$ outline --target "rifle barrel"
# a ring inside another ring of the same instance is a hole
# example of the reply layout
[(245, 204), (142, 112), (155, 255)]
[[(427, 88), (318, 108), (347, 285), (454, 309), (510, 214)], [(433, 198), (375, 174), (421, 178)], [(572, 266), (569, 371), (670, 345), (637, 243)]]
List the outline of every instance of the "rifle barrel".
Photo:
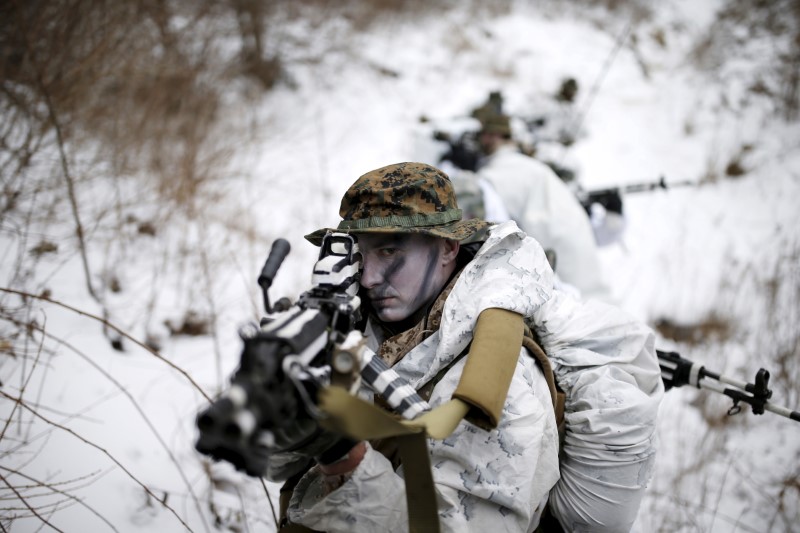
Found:
[(677, 187), (690, 186), (696, 185), (696, 182), (688, 180), (673, 182), (667, 182), (663, 176), (658, 181), (652, 182), (642, 182), (624, 185), (614, 186), (601, 189), (589, 190), (582, 193), (584, 197), (589, 197), (613, 193), (629, 193), (644, 192), (659, 189), (668, 189)]
[(774, 404), (768, 401), (764, 406), (766, 410), (768, 410), (772, 412), (796, 421), (800, 421), (800, 412), (791, 410), (787, 408), (780, 406)]

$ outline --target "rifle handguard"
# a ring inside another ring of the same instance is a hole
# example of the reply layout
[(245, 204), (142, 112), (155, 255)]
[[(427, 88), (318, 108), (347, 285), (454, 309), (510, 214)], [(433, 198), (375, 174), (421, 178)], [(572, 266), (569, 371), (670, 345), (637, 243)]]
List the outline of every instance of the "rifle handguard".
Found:
[(523, 317), (517, 313), (497, 308), (491, 308), (483, 311), (478, 317), (466, 363), (453, 397), (467, 403), (471, 408), (465, 417), (476, 425), (485, 429), (495, 429), (499, 423), (510, 385), (519, 358), (524, 329)]

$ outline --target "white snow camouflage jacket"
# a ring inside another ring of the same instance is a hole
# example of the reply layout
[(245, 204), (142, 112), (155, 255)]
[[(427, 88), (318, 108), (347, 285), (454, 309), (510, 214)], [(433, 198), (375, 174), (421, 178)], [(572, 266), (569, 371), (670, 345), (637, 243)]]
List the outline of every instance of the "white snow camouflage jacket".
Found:
[[(424, 385), (468, 346), (479, 312), (496, 307), (520, 313), (537, 333), (554, 366), (557, 381), (567, 394), (566, 414), (567, 427), (559, 480), (557, 431), (551, 401), (544, 378), (532, 358), (522, 351), (497, 430), (485, 431), (463, 420), (452, 435), (443, 441), (428, 439), (442, 532), (485, 531), (527, 532), (535, 529), (549, 494), (551, 509), (568, 531), (625, 531), (631, 527), (652, 468), (656, 417), (663, 390), (651, 330), (615, 308), (598, 302), (583, 303), (553, 288), (553, 275), (541, 246), (510, 221), (494, 227), (485, 243), (461, 273), (445, 303), (440, 329), (403, 357), (393, 368), (416, 389)], [(318, 471), (313, 469), (297, 484), (288, 511), (289, 520), (323, 532), (408, 531), (404, 480), (383, 455), (369, 448), (365, 458), (345, 484), (324, 498)], [(433, 408), (449, 400), (458, 383), (466, 359), (461, 359), (449, 369), (433, 390), (430, 402)]]
[(556, 270), (562, 280), (578, 289), (584, 298), (595, 298), (612, 303), (612, 295), (602, 276), (602, 272), (591, 222), (583, 208), (565, 183), (544, 163), (520, 153), (513, 145), (502, 145), (495, 153), (488, 157), (478, 171), (478, 175), (488, 180), (502, 199), (512, 220), (516, 221), (520, 228), (539, 242), (544, 248), (555, 251)]

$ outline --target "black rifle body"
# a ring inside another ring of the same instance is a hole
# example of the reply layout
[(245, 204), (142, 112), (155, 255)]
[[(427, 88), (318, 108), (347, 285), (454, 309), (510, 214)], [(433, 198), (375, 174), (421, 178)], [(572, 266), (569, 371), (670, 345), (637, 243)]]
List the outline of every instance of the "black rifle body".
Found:
[[(197, 416), (199, 435), (196, 445), (197, 450), (216, 459), (226, 460), (249, 475), (260, 476), (266, 471), (270, 455), (278, 451), (292, 451), (319, 436), (317, 394), (329, 377), (329, 361), (334, 345), (339, 342), (353, 329), (360, 318), (360, 301), (357, 295), (359, 277), (360, 259), (355, 239), (349, 235), (333, 234), (325, 237), (314, 272), (313, 288), (302, 294), (294, 305), (280, 305), (283, 311), (273, 318), (263, 320), (260, 327), (243, 328), (239, 333), (244, 343), (239, 366), (232, 376), (230, 388)], [(272, 311), (266, 292), (282, 260), (288, 252), (288, 242), (277, 241), (259, 279), (268, 313)]]

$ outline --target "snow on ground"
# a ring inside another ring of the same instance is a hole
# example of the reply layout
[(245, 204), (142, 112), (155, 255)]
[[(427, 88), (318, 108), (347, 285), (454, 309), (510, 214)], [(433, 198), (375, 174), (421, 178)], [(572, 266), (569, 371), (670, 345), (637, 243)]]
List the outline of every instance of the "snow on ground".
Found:
[[(346, 20), (332, 20), (317, 31), (321, 39), (301, 51), (289, 70), (298, 88), (280, 87), (266, 96), (261, 108), (247, 111), (266, 125), (257, 135), (244, 131), (256, 148), (236, 155), (245, 171), (228, 185), (234, 204), (209, 206), (208, 223), (165, 228), (154, 237), (131, 234), (129, 242), (91, 245), (90, 263), (115, 267), (127, 290), (109, 294), (113, 322), (142, 340), (148, 331), (160, 332), (161, 354), (185, 374), (125, 339), (126, 352), (113, 352), (96, 321), (49, 303), (35, 305), (35, 318), (51, 336), (42, 351), (31, 341), (28, 361), (6, 359), (0, 368), (4, 393), (14, 396), (24, 384), (25, 395), (59, 430), (18, 409), (4, 436), (2, 478), (11, 479), (13, 469), (42, 482), (58, 483), (64, 494), (28, 499), (41, 507), (41, 516), (14, 520), (12, 531), (37, 531), (45, 520), (62, 531), (272, 531), (274, 527), (263, 487), (222, 464), (211, 467), (193, 451), (195, 414), (205, 403), (202, 392), (214, 395), (238, 361), (237, 326), (261, 313), (261, 295), (255, 282), (272, 239), (285, 236), (294, 247), (276, 281), (271, 297), (296, 295), (307, 287), (316, 250), (301, 235), (336, 221), (340, 194), (358, 175), (382, 165), (417, 158), (421, 115), (440, 121), (466, 114), (493, 90), (503, 90), (511, 112), (527, 113), (532, 102), (555, 90), (564, 76), (575, 76), (581, 87), (577, 107), (584, 110), (583, 135), (563, 159), (579, 166), (581, 183), (587, 189), (658, 179), (697, 182), (698, 186), (626, 196), (627, 229), (622, 242), (601, 250), (605, 272), (622, 306), (651, 325), (660, 319), (691, 325), (714, 315), (727, 319), (734, 329), (727, 337), (691, 345), (660, 338), (659, 349), (672, 349), (721, 373), (749, 381), (761, 365), (772, 370), (776, 403), (800, 407), (800, 372), (796, 354), (800, 285), (797, 200), (800, 189), (800, 127), (779, 122), (759, 100), (740, 107), (722, 105), (722, 95), (738, 91), (692, 69), (688, 49), (712, 21), (715, 2), (673, 2), (660, 9), (651, 21), (631, 26), (639, 45), (622, 47), (605, 69), (628, 18), (607, 16), (603, 25), (569, 12), (559, 14), (518, 7), (505, 14), (479, 16), (460, 8), (442, 17), (409, 20), (395, 15), (365, 34), (351, 32)], [(636, 526), (639, 531), (791, 531), (800, 518), (799, 476), (800, 426), (776, 415), (724, 417), (730, 402), (707, 393), (682, 389), (668, 392), (662, 411), (659, 465)], [(57, 256), (42, 275), (54, 299), (90, 313), (101, 312), (88, 297), (78, 256)], [(184, 308), (213, 306), (216, 337), (168, 337), (162, 320), (180, 321)], [(725, 165), (749, 143), (754, 147), (742, 159), (748, 173), (734, 180), (724, 178)], [(667, 34), (664, 47), (648, 36), (658, 27)], [(48, 231), (63, 238), (71, 231), (67, 222)], [(18, 502), (5, 516), (31, 514)], [(7, 399), (0, 406), (5, 420), (15, 405)], [(285, 28), (288, 35), (309, 31), (300, 24)], [(241, 234), (225, 230), (234, 224), (243, 228)], [(107, 250), (115, 250), (117, 261), (108, 261)], [(255, 242), (242, 237), (249, 230), (257, 236)], [(318, 53), (319, 62), (299, 60)], [(276, 504), (276, 486), (268, 486)]]

